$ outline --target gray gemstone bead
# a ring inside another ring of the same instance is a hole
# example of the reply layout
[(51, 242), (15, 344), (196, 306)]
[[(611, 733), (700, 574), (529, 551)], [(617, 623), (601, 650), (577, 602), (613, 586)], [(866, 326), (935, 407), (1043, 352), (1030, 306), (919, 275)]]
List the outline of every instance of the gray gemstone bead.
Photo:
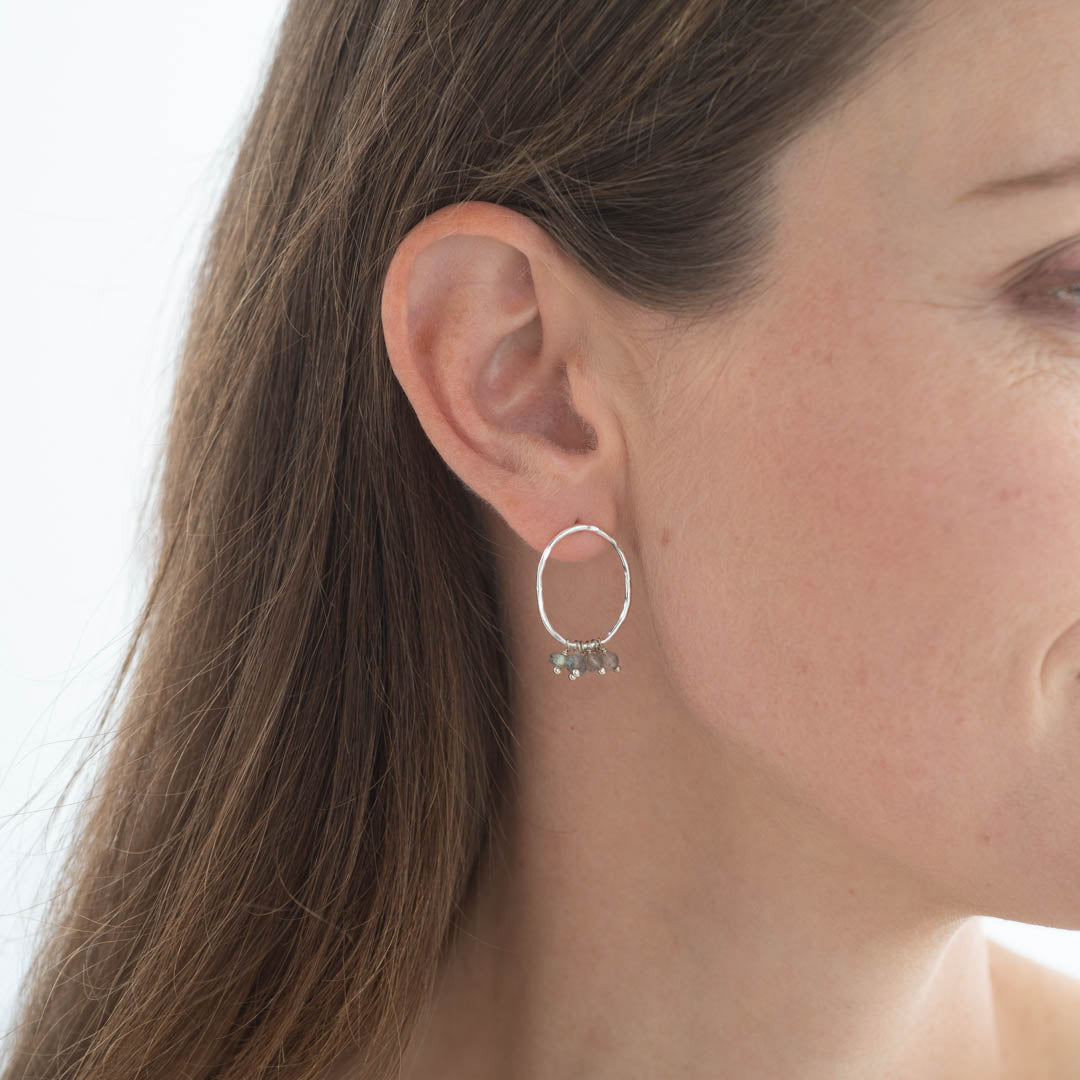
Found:
[(550, 654), (550, 660), (553, 666), (554, 673), (558, 674), (563, 669), (567, 670), (573, 680), (588, 671), (604, 674), (610, 671), (620, 671), (618, 655), (602, 648), (588, 648), (583, 652), (558, 652)]
[(563, 668), (570, 672), (578, 672), (579, 674), (585, 670), (585, 658), (583, 654), (575, 652), (568, 653), (562, 652), (557, 652), (550, 654), (551, 661), (556, 671)]

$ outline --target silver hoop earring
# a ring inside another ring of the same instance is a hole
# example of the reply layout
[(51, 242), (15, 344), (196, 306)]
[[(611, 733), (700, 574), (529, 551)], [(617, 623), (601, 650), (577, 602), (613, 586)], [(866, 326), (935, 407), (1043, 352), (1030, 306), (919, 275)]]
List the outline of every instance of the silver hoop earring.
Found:
[[(588, 670), (603, 675), (609, 670), (617, 672), (621, 671), (617, 655), (603, 648), (623, 622), (630, 604), (630, 577), (628, 564), (618, 543), (605, 531), (594, 525), (578, 524), (562, 530), (548, 544), (539, 560), (536, 583), (537, 601), (541, 618), (548, 632), (565, 647), (563, 651), (549, 654), (555, 675), (566, 669), (572, 682)], [(624, 603), (621, 613), (611, 630), (602, 638), (585, 641), (567, 640), (552, 627), (543, 605), (542, 575), (545, 564), (554, 545), (566, 536), (579, 531), (591, 531), (603, 537), (614, 546), (622, 564), (624, 576)]]

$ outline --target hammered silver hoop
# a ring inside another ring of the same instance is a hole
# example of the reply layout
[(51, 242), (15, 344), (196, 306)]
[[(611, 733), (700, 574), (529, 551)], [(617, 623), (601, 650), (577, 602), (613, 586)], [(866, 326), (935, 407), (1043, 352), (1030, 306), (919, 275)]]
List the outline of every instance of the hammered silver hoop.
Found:
[[(541, 555), (537, 569), (536, 586), (538, 607), (543, 624), (550, 634), (564, 646), (563, 652), (549, 654), (555, 675), (566, 669), (572, 682), (588, 670), (603, 675), (609, 670), (620, 672), (618, 657), (604, 647), (621, 625), (629, 609), (631, 592), (629, 568), (625, 556), (615, 539), (596, 525), (578, 524), (562, 530), (551, 540)], [(543, 601), (542, 575), (548, 557), (555, 544), (565, 537), (579, 531), (590, 531), (602, 536), (614, 547), (622, 565), (624, 577), (624, 601), (622, 610), (614, 625), (604, 637), (587, 641), (571, 640), (564, 637), (553, 628), (548, 618)]]

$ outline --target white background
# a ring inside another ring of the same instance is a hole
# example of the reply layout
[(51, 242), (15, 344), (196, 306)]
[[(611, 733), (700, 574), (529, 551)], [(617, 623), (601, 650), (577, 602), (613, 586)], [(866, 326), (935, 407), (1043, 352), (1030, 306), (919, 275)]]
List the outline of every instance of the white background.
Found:
[[(16, 981), (28, 959), (27, 943), (62, 835), (43, 836), (45, 818), (102, 700), (103, 690), (117, 663), (145, 583), (134, 520), (162, 432), (184, 302), (193, 265), (284, 9), (283, 0), (186, 0), (181, 4), (55, 0), (48, 4), (0, 4), (0, 99), (5, 104), (5, 162), (0, 181), (7, 222), (0, 263), (2, 389), (0, 393), (0, 461), (3, 471), (4, 525), (0, 532), (0, 708), (0, 1033), (8, 1029)], [(1010, 947), (1080, 977), (1080, 933), (987, 919), (987, 932)]]

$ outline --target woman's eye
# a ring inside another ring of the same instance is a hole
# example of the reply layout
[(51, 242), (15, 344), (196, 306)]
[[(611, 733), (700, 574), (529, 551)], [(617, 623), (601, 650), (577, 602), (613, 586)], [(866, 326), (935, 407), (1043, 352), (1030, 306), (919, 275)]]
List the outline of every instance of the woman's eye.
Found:
[(1017, 284), (1018, 297), (1026, 308), (1036, 307), (1051, 318), (1065, 316), (1073, 328), (1077, 311), (1080, 307), (1080, 268), (1077, 264), (1080, 247), (1076, 242), (1076, 236), (1068, 241), (1054, 247), (1047, 258), (1036, 256), (1039, 260), (1034, 270), (1028, 270)]
[(1080, 278), (1063, 285), (1047, 291), (1047, 295), (1060, 300), (1080, 306)]
[(1037, 311), (1045, 317), (1069, 320), (1070, 327), (1075, 327), (1077, 315), (1080, 311), (1080, 271), (1069, 270), (1064, 278), (1060, 271), (1038, 274), (1033, 279), (1021, 285), (1019, 292), (1019, 300), (1025, 308)]

